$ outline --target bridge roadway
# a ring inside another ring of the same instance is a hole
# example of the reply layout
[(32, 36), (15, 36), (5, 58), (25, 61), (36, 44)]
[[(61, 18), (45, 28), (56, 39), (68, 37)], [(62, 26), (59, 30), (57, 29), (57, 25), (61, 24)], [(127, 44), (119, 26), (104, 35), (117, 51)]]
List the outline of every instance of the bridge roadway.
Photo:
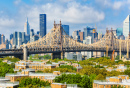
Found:
[[(90, 47), (92, 48), (88, 47), (70, 47), (72, 48), (68, 47), (67, 48), (63, 48), (61, 52), (61, 48), (44, 48), (40, 49), (42, 48), (31, 49), (27, 49), (27, 55), (34, 54), (49, 53), (54, 53), (69, 52), (74, 52), (89, 51), (102, 52), (106, 52), (106, 48), (94, 48)], [(4, 49), (0, 50), (0, 57), (3, 56), (14, 56), (18, 57), (22, 59), (24, 52), (24, 50), (22, 49)], [(113, 50), (114, 49), (109, 48), (108, 52), (111, 53)], [(122, 53), (127, 53), (127, 52), (126, 48), (125, 50), (121, 50)], [(114, 48), (115, 52), (119, 52), (119, 49), (115, 49)]]

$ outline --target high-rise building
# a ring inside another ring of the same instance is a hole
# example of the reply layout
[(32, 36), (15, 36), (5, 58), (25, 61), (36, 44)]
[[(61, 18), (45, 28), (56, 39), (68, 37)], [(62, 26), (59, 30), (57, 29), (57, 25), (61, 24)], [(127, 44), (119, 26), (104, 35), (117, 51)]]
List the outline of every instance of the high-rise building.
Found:
[(13, 34), (10, 34), (10, 41), (13, 37)]
[(69, 34), (69, 25), (62, 25), (62, 27), (66, 33), (68, 36)]
[(123, 34), (126, 38), (130, 32), (130, 16), (129, 14), (125, 20), (124, 19), (123, 26)]
[(39, 35), (40, 31), (37, 31), (37, 35)]
[(14, 32), (13, 35), (13, 45), (17, 45), (17, 36), (18, 32)]
[(34, 36), (34, 30), (32, 28), (30, 32), (30, 37)]
[(42, 37), (46, 35), (46, 14), (40, 14), (40, 36)]
[(22, 45), (22, 33), (20, 32), (17, 33), (17, 37), (18, 41), (17, 39), (18, 43), (17, 42), (19, 48), (20, 45)]
[(27, 19), (24, 26), (24, 31), (26, 35), (29, 35), (30, 33), (30, 26), (28, 21), (28, 17)]
[(83, 41), (84, 37), (84, 32), (79, 32), (80, 40), (81, 41)]
[(75, 30), (77, 31), (73, 31), (72, 36), (74, 40), (80, 41), (79, 31), (80, 32), (82, 31), (80, 30)]
[(2, 33), (1, 39), (1, 43), (4, 44), (5, 42), (5, 37)]
[(116, 34), (119, 38), (120, 35), (123, 35), (123, 28), (117, 28), (116, 30)]
[[(91, 44), (92, 42), (92, 38), (93, 37), (89, 36), (84, 39), (86, 40), (83, 40), (83, 43), (86, 44)], [(87, 59), (91, 58), (92, 56), (92, 52), (90, 51), (85, 52), (87, 55)]]
[(0, 35), (0, 45), (1, 43), (1, 33)]
[(98, 34), (95, 30), (94, 32), (95, 28), (86, 27), (85, 29), (84, 27), (84, 38), (88, 37), (89, 36), (93, 37), (92, 38), (92, 43), (93, 43), (95, 38), (98, 37)]
[(22, 34), (22, 44), (25, 43), (25, 38), (26, 40), (25, 36), (25, 32), (21, 32)]

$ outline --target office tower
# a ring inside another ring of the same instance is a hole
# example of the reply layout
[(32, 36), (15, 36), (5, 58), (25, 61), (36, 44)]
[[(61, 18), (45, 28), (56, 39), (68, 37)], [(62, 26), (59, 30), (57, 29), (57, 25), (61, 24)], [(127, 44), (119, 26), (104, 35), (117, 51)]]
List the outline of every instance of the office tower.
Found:
[(119, 38), (120, 35), (123, 35), (123, 28), (117, 28), (116, 30), (116, 34)]
[(13, 34), (13, 45), (17, 45), (17, 34), (19, 33), (15, 32)]
[(34, 36), (34, 30), (32, 28), (30, 32), (30, 37)]
[(4, 44), (5, 42), (5, 37), (2, 33), (1, 39), (1, 43)]
[(25, 43), (31, 42), (30, 41), (30, 35), (25, 35)]
[[(84, 39), (86, 40), (83, 40), (83, 43), (86, 44), (91, 44), (92, 42), (92, 38), (93, 37), (89, 36)], [(91, 58), (92, 56), (92, 52), (90, 51), (85, 52), (86, 56), (87, 54), (87, 59)]]
[(62, 25), (62, 27), (66, 33), (68, 36), (69, 34), (69, 25)]
[(1, 33), (0, 35), (0, 45), (1, 43)]
[(20, 32), (17, 33), (17, 40), (18, 38), (17, 42), (19, 43), (17, 43), (19, 48), (20, 45), (22, 45), (22, 33)]
[(6, 48), (7, 49), (9, 49), (9, 43), (8, 39), (5, 40)]
[(28, 17), (27, 19), (24, 26), (24, 31), (26, 35), (29, 35), (30, 33), (30, 26), (28, 21)]
[(84, 27), (84, 38), (88, 37), (86, 36), (91, 36), (92, 38), (92, 43), (93, 43), (95, 38), (98, 37), (98, 34), (95, 30), (94, 32), (95, 28), (86, 27), (85, 29)]
[(31, 29), (30, 34), (30, 42), (33, 42), (34, 31), (35, 30)]
[(13, 37), (13, 34), (10, 34), (10, 41)]
[(25, 32), (21, 32), (22, 34), (22, 44), (25, 43), (25, 38), (26, 40), (25, 36)]
[(123, 26), (123, 34), (126, 38), (127, 37), (130, 31), (130, 16), (129, 14), (125, 20), (124, 19)]
[(100, 31), (98, 34), (98, 40), (101, 40), (103, 35), (102, 34)]
[(84, 37), (84, 32), (79, 32), (80, 40), (81, 41), (83, 41)]
[(72, 36), (74, 40), (80, 41), (79, 31), (80, 32), (82, 31), (80, 30), (75, 30), (77, 31), (73, 31)]
[(40, 14), (40, 36), (42, 37), (46, 35), (46, 14)]

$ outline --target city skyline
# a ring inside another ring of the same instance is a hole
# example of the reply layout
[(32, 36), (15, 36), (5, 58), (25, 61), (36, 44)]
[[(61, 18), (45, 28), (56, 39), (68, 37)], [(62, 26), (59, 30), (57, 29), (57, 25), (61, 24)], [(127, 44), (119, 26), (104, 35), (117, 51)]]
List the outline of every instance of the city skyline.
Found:
[[(6, 36), (6, 38), (9, 38), (9, 34), (16, 31), (23, 31), (24, 27), (25, 19), (26, 21), (26, 15), (29, 19), (30, 25), (30, 29), (32, 29), (32, 28), (37, 31), (39, 30), (39, 14), (47, 14), (47, 31), (48, 33), (53, 26), (53, 21), (55, 20), (58, 22), (61, 18), (62, 23), (66, 25), (70, 25), (70, 34), (72, 34), (72, 31), (77, 30), (82, 30), (87, 26), (94, 27), (96, 23), (98, 31), (102, 30), (104, 34), (106, 27), (107, 27), (110, 29), (112, 27), (115, 29), (119, 27), (123, 28), (123, 22), (126, 17), (130, 14), (129, 11), (129, 6), (128, 6), (130, 2), (127, 0), (122, 0), (124, 1), (118, 0), (111, 1), (113, 0), (104, 0), (106, 1), (96, 0), (92, 1), (88, 0), (76, 1), (78, 0), (66, 0), (68, 1), (63, 0), (59, 0), (53, 1), (55, 0), (43, 0), (45, 1), (39, 0), (27, 0), (29, 1), (23, 0), (12, 0), (14, 1), (8, 0), (4, 0), (6, 1), (0, 1), (1, 5), (0, 14), (0, 21), (1, 19), (2, 23), (0, 23), (0, 32)], [(7, 31), (6, 34), (4, 33), (3, 29)]]

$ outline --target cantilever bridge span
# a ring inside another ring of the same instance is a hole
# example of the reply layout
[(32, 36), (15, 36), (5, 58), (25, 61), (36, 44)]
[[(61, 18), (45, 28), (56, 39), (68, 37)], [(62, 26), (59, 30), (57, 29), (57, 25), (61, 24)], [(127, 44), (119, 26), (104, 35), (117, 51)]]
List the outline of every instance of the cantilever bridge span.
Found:
[(111, 51), (115, 50), (115, 52), (119, 52), (120, 54), (120, 59), (121, 57), (121, 53), (123, 52), (127, 53), (127, 58), (129, 58), (130, 44), (130, 40), (129, 38), (125, 40), (121, 40), (116, 38), (113, 33), (111, 29), (111, 31), (107, 30), (106, 33), (102, 39), (92, 44), (85, 44), (78, 42), (76, 41), (78, 40), (73, 40), (70, 36), (66, 34), (64, 30), (61, 26), (61, 22), (60, 20), (60, 24), (55, 24), (55, 22), (54, 21), (54, 26), (48, 34), (47, 34), (42, 38), (34, 42), (25, 44), (20, 46), (20, 48), (18, 49), (15, 48), (11, 49), (0, 50), (0, 56), (7, 56), (11, 55), (18, 56), (23, 56), (23, 59), (26, 60), (28, 55), (31, 54), (48, 53), (52, 53), (52, 59), (57, 57), (63, 59), (64, 57), (64, 52), (73, 52), (90, 51), (95, 51), (106, 52), (106, 56), (108, 56), (108, 52), (113, 52)]

